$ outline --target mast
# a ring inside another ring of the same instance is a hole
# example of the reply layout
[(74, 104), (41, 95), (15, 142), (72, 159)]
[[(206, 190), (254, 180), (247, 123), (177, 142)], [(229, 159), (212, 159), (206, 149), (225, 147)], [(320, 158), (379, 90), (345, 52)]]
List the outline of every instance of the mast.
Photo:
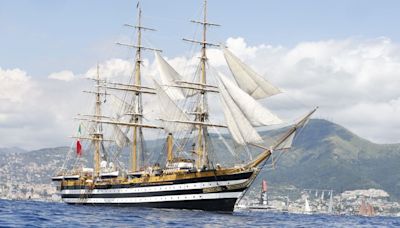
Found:
[[(201, 45), (201, 53), (200, 62), (201, 72), (199, 81), (199, 85), (205, 85), (207, 84), (206, 64), (207, 60), (207, 51), (206, 53), (207, 46), (218, 46), (218, 45), (207, 42), (207, 26), (220, 26), (217, 24), (209, 23), (207, 20), (207, 0), (204, 0), (203, 11), (203, 21), (198, 21), (192, 20), (193, 23), (201, 24), (203, 32), (201, 41), (185, 39), (185, 37), (183, 40)], [(207, 126), (202, 124), (198, 125), (197, 149), (197, 161), (196, 166), (199, 171), (203, 166), (208, 166), (209, 161), (208, 160), (207, 135), (208, 135)], [(194, 111), (198, 113), (196, 116), (195, 120), (203, 123), (208, 120), (208, 115), (207, 92), (205, 89), (205, 86), (201, 86), (204, 90), (201, 90), (200, 95), (201, 96), (200, 101), (197, 107), (198, 110)]]
[[(94, 122), (94, 131), (90, 133), (89, 137), (85, 137), (79, 136), (78, 138), (85, 139), (90, 141), (94, 147), (93, 160), (94, 177), (99, 177), (100, 173), (101, 150), (103, 141), (114, 141), (112, 140), (103, 138), (103, 131), (102, 126), (103, 122), (102, 118), (108, 118), (110, 117), (103, 116), (101, 106), (102, 103), (101, 96), (107, 96), (106, 91), (102, 92), (101, 89), (105, 87), (102, 85), (105, 81), (100, 79), (99, 63), (97, 66), (97, 72), (95, 78), (88, 78), (95, 81), (95, 87), (96, 87), (94, 91), (82, 91), (85, 93), (93, 94), (95, 97), (95, 103), (94, 114), (86, 115), (88, 114), (82, 114), (84, 115), (79, 114), (75, 119), (91, 122)], [(73, 136), (71, 138), (77, 138)]]
[[(205, 161), (208, 156), (207, 149), (206, 138), (207, 128), (204, 126), (200, 126), (199, 130), (198, 139), (198, 155), (197, 168), (201, 168), (204, 164), (208, 164)], [(206, 37), (207, 27), (206, 23), (207, 15), (207, 0), (204, 0), (204, 5), (203, 28), (203, 38), (201, 62), (201, 74), (200, 83), (206, 84), (206, 63), (207, 59), (206, 52)], [(200, 122), (204, 122), (208, 115), (207, 105), (206, 100), (206, 95), (205, 91), (201, 91), (201, 95), (200, 112), (198, 119)]]
[[(202, 40), (203, 42), (202, 47), (201, 66), (201, 76), (200, 83), (206, 84), (206, 68), (205, 70), (207, 58), (206, 53), (206, 43), (207, 27), (207, 23), (206, 25), (207, 19), (207, 0), (204, 0), (204, 6), (203, 11), (204, 9), (203, 22), (203, 36)], [(204, 103), (203, 106), (204, 108)]]
[[(100, 172), (100, 152), (102, 137), (103, 139), (101, 123), (97, 123), (94, 135), (94, 139), (93, 142), (95, 146), (94, 157), (94, 171), (95, 177), (98, 177)], [(100, 94), (101, 96), (100, 89), (100, 79), (99, 70), (99, 66), (97, 63), (96, 87), (96, 94), (95, 92), (96, 99), (95, 112), (96, 120), (100, 120), (101, 116), (101, 105)]]
[[(137, 26), (137, 44), (135, 66), (135, 77), (134, 84), (141, 86), (141, 68), (140, 70), (141, 64), (141, 31), (142, 33), (141, 24), (141, 9), (139, 5), (139, 10)], [(133, 128), (133, 138), (131, 152), (131, 159), (132, 165), (131, 163), (132, 172), (138, 171), (138, 144), (137, 146), (138, 138), (138, 133), (139, 131), (139, 139), (141, 142), (142, 138), (140, 138), (142, 136), (141, 132), (143, 128), (135, 126)], [(140, 114), (142, 114), (142, 104), (141, 93), (137, 92), (135, 94), (135, 113)], [(135, 114), (134, 118), (134, 122), (136, 123), (140, 123), (141, 121), (141, 116)]]
[(167, 137), (167, 162), (172, 162), (173, 158), (173, 142), (172, 133), (169, 133)]
[(133, 25), (125, 24), (125, 26), (135, 28), (137, 31), (137, 41), (136, 45), (128, 44), (117, 43), (117, 44), (134, 48), (136, 49), (135, 66), (135, 75), (134, 79), (133, 84), (129, 85), (119, 84), (118, 87), (111, 87), (111, 89), (124, 90), (134, 92), (134, 98), (135, 104), (134, 109), (134, 113), (132, 113), (132, 125), (130, 125), (133, 129), (132, 137), (131, 160), (131, 171), (134, 172), (138, 171), (140, 168), (138, 163), (138, 159), (143, 155), (143, 132), (142, 128), (144, 127), (142, 123), (143, 112), (142, 97), (142, 93), (153, 93), (145, 90), (149, 87), (141, 87), (141, 68), (142, 58), (141, 56), (142, 50), (146, 50), (161, 51), (161, 50), (142, 46), (142, 31), (156, 31), (153, 29), (142, 26), (142, 12), (140, 2), (138, 2), (137, 6), (138, 11), (138, 15), (137, 24)]

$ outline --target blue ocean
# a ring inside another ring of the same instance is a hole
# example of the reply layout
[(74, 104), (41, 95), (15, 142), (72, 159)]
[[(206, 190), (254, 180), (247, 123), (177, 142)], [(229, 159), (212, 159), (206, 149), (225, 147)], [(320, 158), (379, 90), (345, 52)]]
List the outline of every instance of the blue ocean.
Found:
[(390, 217), (369, 217), (347, 216), (311, 215), (287, 214), (282, 213), (260, 212), (236, 212), (232, 214), (197, 211), (142, 208), (88, 206), (77, 206), (60, 203), (56, 203), (29, 201), (20, 201), (0, 200), (0, 227), (186, 227), (293, 227), (400, 227), (400, 218)]

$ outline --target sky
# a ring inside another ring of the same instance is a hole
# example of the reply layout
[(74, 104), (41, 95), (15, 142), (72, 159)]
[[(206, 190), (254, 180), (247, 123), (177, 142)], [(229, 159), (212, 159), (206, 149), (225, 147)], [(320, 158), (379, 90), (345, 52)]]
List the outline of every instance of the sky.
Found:
[[(400, 132), (400, 78), (400, 31), (398, 27), (400, 2), (387, 0), (377, 1), (351, 0), (320, 1), (218, 0), (209, 0), (208, 21), (222, 25), (209, 30), (209, 41), (225, 44), (238, 56), (271, 82), (282, 89), (285, 93), (263, 102), (272, 110), (285, 117), (304, 112), (314, 106), (321, 106), (315, 118), (324, 118), (342, 125), (360, 136), (377, 143), (398, 143)], [(91, 99), (82, 97), (81, 90), (88, 89), (91, 83), (82, 78), (93, 74), (97, 62), (101, 67), (101, 74), (111, 78), (125, 77), (132, 69), (133, 50), (115, 45), (116, 41), (130, 43), (134, 41), (134, 31), (121, 25), (126, 23), (135, 24), (137, 1), (127, 0), (112, 1), (104, 0), (67, 0), (63, 1), (45, 0), (1, 0), (0, 8), (0, 147), (20, 147), (26, 149), (37, 149), (47, 147), (69, 145), (71, 140), (66, 137), (72, 134), (76, 125), (73, 119), (76, 113), (83, 113), (85, 105)], [(141, 4), (144, 24), (158, 31), (145, 33), (144, 45), (162, 49), (164, 55), (180, 72), (194, 61), (190, 57), (191, 45), (183, 42), (182, 38), (193, 38), (200, 30), (188, 21), (201, 18), (202, 1), (170, 0), (143, 0)], [(210, 64), (218, 68), (223, 68), (222, 55), (216, 50), (209, 50)], [(149, 72), (154, 72), (152, 53), (144, 55), (150, 69)]]

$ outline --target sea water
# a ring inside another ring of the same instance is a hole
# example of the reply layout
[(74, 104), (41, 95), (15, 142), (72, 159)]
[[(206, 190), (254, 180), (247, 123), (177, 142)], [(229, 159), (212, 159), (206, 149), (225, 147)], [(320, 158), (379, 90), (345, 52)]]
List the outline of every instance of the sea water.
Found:
[(95, 206), (77, 206), (60, 203), (29, 201), (22, 201), (0, 200), (0, 227), (114, 227), (221, 227), (393, 227), (400, 226), (400, 218), (392, 217), (371, 217), (349, 216), (319, 215), (307, 215), (284, 213), (260, 212), (243, 212), (225, 213), (185, 210), (159, 209), (145, 208)]

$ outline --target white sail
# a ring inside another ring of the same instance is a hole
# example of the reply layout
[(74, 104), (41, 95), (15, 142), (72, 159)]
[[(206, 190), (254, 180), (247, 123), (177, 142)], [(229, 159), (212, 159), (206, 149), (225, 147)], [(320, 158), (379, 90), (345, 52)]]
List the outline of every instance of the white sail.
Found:
[(276, 116), (267, 109), (261, 105), (252, 97), (246, 93), (238, 87), (232, 82), (223, 75), (224, 74), (219, 73), (219, 76), (226, 89), (234, 101), (253, 126), (264, 126), (283, 123), (283, 121)]
[[(124, 118), (127, 113), (132, 113), (135, 107), (114, 95), (109, 97), (111, 97), (111, 104), (112, 104), (115, 111), (114, 118), (113, 116), (114, 121), (120, 121)], [(120, 148), (127, 146), (130, 142), (129, 138), (125, 135), (129, 132), (129, 128), (116, 125), (113, 125), (113, 137), (117, 146)]]
[(306, 213), (311, 213), (311, 211), (312, 211), (307, 198), (305, 198), (305, 202), (304, 211)]
[(248, 143), (257, 143), (262, 141), (262, 139), (255, 129), (252, 126), (240, 109), (229, 94), (221, 80), (218, 80), (219, 84), (221, 102), (223, 107), (224, 114), (226, 123), (231, 134), (234, 140), (239, 144), (244, 145)]
[(122, 148), (128, 145), (130, 142), (129, 138), (128, 138), (118, 125), (113, 125), (114, 134), (114, 139), (116, 143), (119, 148)]
[(255, 99), (259, 99), (271, 96), (277, 94), (281, 92), (278, 88), (274, 86), (258, 74), (248, 66), (230, 52), (227, 48), (223, 48), (224, 55), (227, 63), (239, 87)]
[(330, 196), (330, 198), (328, 208), (328, 213), (332, 213), (333, 211), (333, 194), (332, 189), (329, 194)]
[(124, 115), (128, 113), (132, 113), (135, 109), (134, 110), (135, 105), (130, 104), (114, 95), (113, 95), (109, 97), (111, 97), (111, 102), (114, 108), (116, 113), (120, 116)]
[(170, 121), (190, 121), (188, 116), (184, 113), (161, 87), (154, 79), (154, 83), (158, 99), (160, 110), (160, 119), (163, 120), (163, 125), (164, 129), (168, 132), (175, 132), (185, 130), (189, 130), (192, 126), (193, 125), (183, 123), (169, 122)]
[(184, 94), (180, 88), (174, 87), (176, 85), (175, 81), (179, 81), (183, 79), (182, 78), (179, 74), (156, 50), (155, 55), (155, 57), (157, 65), (159, 71), (162, 84), (164, 85), (163, 88), (168, 95), (174, 100), (184, 99)]
[(292, 146), (294, 138), (296, 134), (297, 133), (294, 133), (292, 134), (283, 142), (277, 147), (274, 149), (277, 150), (290, 149)]

